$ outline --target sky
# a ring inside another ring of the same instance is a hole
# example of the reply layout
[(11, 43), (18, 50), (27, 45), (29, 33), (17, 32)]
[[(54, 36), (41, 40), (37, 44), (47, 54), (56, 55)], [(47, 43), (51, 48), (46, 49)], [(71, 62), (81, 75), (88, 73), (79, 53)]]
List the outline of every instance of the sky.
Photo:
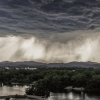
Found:
[(0, 3), (0, 61), (34, 61), (51, 63), (54, 62), (65, 63), (75, 61), (80, 61), (85, 62), (87, 61), (100, 62), (100, 52), (99, 54), (100, 48), (100, 20), (99, 22), (100, 16), (100, 1), (98, 0), (45, 0), (21, 0), (23, 1), (17, 0), (1, 0)]

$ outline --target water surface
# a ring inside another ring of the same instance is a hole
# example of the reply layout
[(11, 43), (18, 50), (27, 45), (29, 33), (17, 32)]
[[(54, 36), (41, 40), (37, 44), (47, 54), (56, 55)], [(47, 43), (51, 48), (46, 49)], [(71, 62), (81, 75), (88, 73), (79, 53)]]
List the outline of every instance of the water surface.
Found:
[[(62, 93), (52, 93), (51, 91), (50, 95), (51, 96), (43, 100), (100, 100), (100, 95), (93, 94), (81, 93), (77, 92), (79, 93), (72, 92)], [(25, 93), (25, 88), (26, 90), (27, 86), (21, 86), (16, 85), (12, 86), (6, 86), (0, 87), (0, 96), (11, 95), (16, 95), (16, 94), (20, 95), (24, 95)]]
[(100, 100), (100, 94), (99, 96), (94, 94), (93, 96), (93, 94), (89, 94), (89, 95), (85, 93), (86, 94), (82, 93), (79, 93), (70, 92), (66, 93), (51, 93), (49, 98), (45, 100)]
[(21, 86), (16, 85), (12, 86), (6, 86), (0, 87), (0, 96), (12, 95), (16, 95), (16, 94), (20, 95), (24, 95), (25, 93), (25, 88), (27, 88), (27, 86)]

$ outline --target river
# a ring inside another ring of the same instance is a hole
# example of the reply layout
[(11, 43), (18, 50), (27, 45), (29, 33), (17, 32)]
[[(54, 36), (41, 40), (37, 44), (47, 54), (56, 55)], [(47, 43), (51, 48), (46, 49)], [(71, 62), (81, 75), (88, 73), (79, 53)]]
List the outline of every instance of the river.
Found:
[[(69, 92), (65, 93), (52, 93), (51, 91), (50, 95), (51, 96), (43, 100), (100, 100), (100, 95), (90, 94), (84, 93), (86, 94), (82, 93)], [(0, 87), (0, 96), (9, 95), (13, 95), (17, 94), (24, 95), (25, 93), (25, 88), (27, 88), (27, 86), (21, 86), (15, 85), (13, 86), (4, 86)]]
[(79, 93), (77, 93), (73, 92), (70, 92), (66, 93), (51, 93), (49, 98), (45, 100), (100, 100), (100, 94), (99, 96), (97, 95), (90, 94), (84, 93), (86, 94), (82, 93), (77, 92)]
[(16, 95), (16, 94), (20, 95), (24, 95), (25, 93), (25, 88), (27, 88), (26, 84), (25, 86), (14, 85), (12, 86), (7, 86), (3, 85), (5, 86), (0, 87), (0, 96), (11, 95)]

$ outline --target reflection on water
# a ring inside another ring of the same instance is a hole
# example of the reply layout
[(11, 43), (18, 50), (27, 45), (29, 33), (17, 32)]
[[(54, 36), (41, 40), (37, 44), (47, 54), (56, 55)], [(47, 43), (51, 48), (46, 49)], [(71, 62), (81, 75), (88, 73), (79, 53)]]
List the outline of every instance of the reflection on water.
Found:
[[(50, 95), (51, 96), (43, 100), (100, 100), (100, 95), (97, 95), (84, 93), (80, 92), (82, 93), (77, 92), (79, 93), (72, 92), (62, 93), (52, 93), (51, 91)], [(25, 93), (25, 88), (27, 88), (27, 86), (22, 86), (16, 85), (14, 86), (6, 86), (0, 87), (0, 96), (11, 95), (17, 95), (15, 94), (24, 95)], [(4, 100), (5, 99), (0, 99), (0, 100)]]
[(13, 86), (6, 86), (0, 87), (0, 96), (11, 95), (17, 95), (15, 94), (24, 95), (25, 93), (25, 88), (27, 88), (27, 86), (21, 86), (15, 85)]
[(67, 93), (51, 93), (49, 98), (45, 99), (48, 100), (100, 100), (100, 96), (93, 95), (89, 95), (85, 93), (79, 93), (69, 92)]

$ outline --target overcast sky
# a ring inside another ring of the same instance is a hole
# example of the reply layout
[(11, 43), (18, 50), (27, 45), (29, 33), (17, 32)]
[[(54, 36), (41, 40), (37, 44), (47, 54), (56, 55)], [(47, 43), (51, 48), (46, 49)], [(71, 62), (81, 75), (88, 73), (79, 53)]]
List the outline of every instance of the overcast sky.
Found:
[(100, 28), (99, 30), (100, 24), (100, 6), (99, 8), (100, 1), (98, 0), (85, 0), (87, 1), (81, 0), (50, 0), (21, 0), (23, 1), (17, 0), (1, 0), (0, 3), (0, 55), (0, 61), (24, 61), (28, 60), (45, 62), (65, 62), (63, 63), (74, 61), (91, 61), (100, 62), (99, 58), (100, 32)]

